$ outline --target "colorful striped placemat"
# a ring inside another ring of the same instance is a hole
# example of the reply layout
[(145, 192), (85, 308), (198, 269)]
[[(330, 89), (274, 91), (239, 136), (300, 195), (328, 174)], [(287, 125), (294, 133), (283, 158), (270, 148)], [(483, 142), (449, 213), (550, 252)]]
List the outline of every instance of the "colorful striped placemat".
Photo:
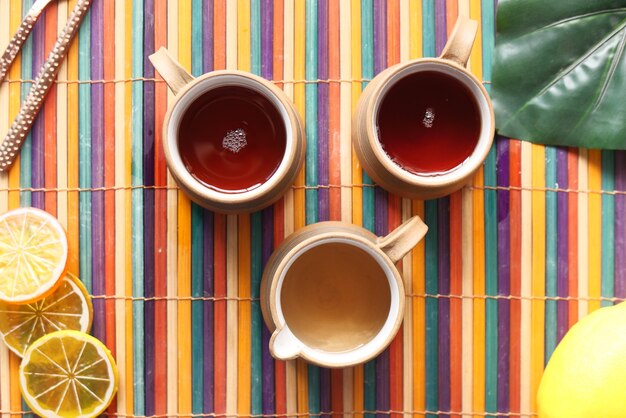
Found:
[[(626, 298), (626, 153), (540, 146), (498, 137), (485, 164), (469, 186), (446, 198), (427, 202), (403, 200), (373, 185), (354, 156), (350, 145), (351, 113), (364, 85), (386, 66), (409, 59), (440, 54), (457, 15), (468, 15), (481, 23), (469, 68), (490, 88), (496, 1), (481, 0), (95, 0), (14, 169), (0, 177), (0, 212), (20, 206), (38, 206), (56, 215), (67, 229), (71, 249), (70, 270), (78, 274), (94, 296), (94, 335), (106, 343), (117, 359), (121, 377), (118, 397), (108, 413), (119, 416), (360, 416), (412, 414), (431, 417), (536, 416), (535, 396), (544, 366), (565, 331), (587, 313)], [(431, 229), (426, 238), (401, 265), (407, 293), (405, 322), (398, 336), (381, 356), (362, 366), (336, 370), (318, 368), (301, 361), (277, 362), (268, 355), (268, 335), (259, 310), (259, 283), (265, 261), (285, 236), (306, 224), (327, 220), (351, 221), (383, 236), (413, 214), (422, 216)], [(225, 216), (208, 212), (191, 203), (178, 189), (166, 169), (161, 143), (161, 125), (171, 96), (146, 57), (164, 45), (195, 75), (222, 68), (247, 70), (274, 81), (292, 98), (306, 124), (307, 148), (306, 165), (293, 188), (275, 206), (251, 215)], [(6, 132), (75, 1), (59, 0), (46, 11), (0, 89), (0, 132)], [(19, 359), (0, 345), (0, 415), (25, 414), (17, 379)], [(4, 47), (34, 0), (0, 0), (0, 49)]]

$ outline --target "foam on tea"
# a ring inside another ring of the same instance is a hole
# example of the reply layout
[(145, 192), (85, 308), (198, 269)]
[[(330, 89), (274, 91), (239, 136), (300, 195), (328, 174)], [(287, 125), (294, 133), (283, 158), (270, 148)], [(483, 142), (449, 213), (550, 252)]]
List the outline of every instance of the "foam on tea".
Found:
[(441, 72), (423, 71), (407, 75), (390, 87), (381, 102), (377, 116), (378, 138), (385, 152), (400, 167), (414, 174), (427, 175), (443, 174), (461, 165), (473, 152), (478, 142), (481, 130), (480, 109), (470, 90), (459, 80)]
[(256, 188), (267, 181), (275, 172), (283, 159), (286, 147), (286, 133), (284, 121), (278, 109), (268, 98), (253, 89), (235, 85), (218, 87), (207, 92), (193, 102), (181, 121), (178, 134), (180, 155), (185, 166), (194, 178), (206, 186), (220, 192), (233, 193), (248, 191)]
[(339, 242), (328, 242), (309, 249), (300, 255), (291, 266), (285, 276), (281, 291), (281, 306), (285, 320), (293, 334), (307, 346), (323, 350), (337, 352), (350, 350), (365, 344), (375, 337), (385, 323), (389, 313), (391, 297), (389, 282), (383, 269), (371, 255), (357, 246)]

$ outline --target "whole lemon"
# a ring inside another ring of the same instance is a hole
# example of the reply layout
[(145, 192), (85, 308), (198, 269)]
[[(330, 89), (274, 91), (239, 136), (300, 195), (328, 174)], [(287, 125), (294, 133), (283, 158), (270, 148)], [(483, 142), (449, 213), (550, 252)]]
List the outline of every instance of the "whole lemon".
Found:
[(626, 418), (626, 302), (617, 305), (600, 309), (581, 320), (569, 330), (554, 352), (546, 368), (539, 387), (537, 400), (540, 418)]

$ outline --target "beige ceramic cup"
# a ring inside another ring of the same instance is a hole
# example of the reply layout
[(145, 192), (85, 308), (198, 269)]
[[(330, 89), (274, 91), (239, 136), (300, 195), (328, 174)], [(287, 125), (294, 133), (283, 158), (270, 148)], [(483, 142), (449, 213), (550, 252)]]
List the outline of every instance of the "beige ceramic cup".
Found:
[[(484, 161), (492, 144), (495, 128), (495, 120), (492, 104), (487, 92), (480, 81), (465, 68), (468, 61), (477, 30), (477, 22), (460, 16), (440, 58), (431, 59), (425, 58), (398, 64), (388, 68), (375, 77), (364, 90), (357, 104), (352, 123), (352, 138), (355, 151), (364, 169), (375, 182), (384, 188), (403, 197), (422, 199), (431, 199), (444, 196), (459, 189), (468, 182)], [(392, 86), (405, 77), (420, 72), (439, 72), (460, 81), (475, 99), (481, 125), (478, 141), (473, 151), (463, 163), (450, 171), (438, 175), (426, 174), (422, 175), (409, 172), (394, 162), (384, 150), (379, 140), (377, 118), (381, 103)]]
[[(166, 49), (162, 48), (149, 57), (156, 69), (164, 79), (175, 96), (175, 100), (169, 107), (164, 120), (163, 131), (163, 142), (164, 152), (169, 170), (179, 186), (192, 200), (208, 209), (223, 213), (242, 213), (255, 211), (270, 205), (280, 198), (293, 183), (303, 163), (305, 152), (305, 136), (301, 121), (292, 103), (284, 93), (271, 82), (247, 72), (237, 71), (214, 71), (195, 78), (173, 59)], [(224, 193), (208, 187), (191, 175), (183, 163), (179, 148), (178, 132), (183, 117), (192, 104), (210, 90), (225, 86), (236, 86), (246, 88), (260, 94), (269, 100), (280, 114), (285, 129), (286, 141), (285, 151), (281, 161), (274, 173), (261, 185), (253, 189), (235, 193)]]
[(265, 322), (273, 334), (268, 345), (274, 358), (285, 360), (300, 357), (324, 367), (345, 367), (365, 362), (379, 354), (391, 341), (400, 327), (404, 312), (404, 285), (395, 264), (421, 240), (427, 231), (426, 225), (416, 215), (382, 239), (362, 228), (342, 222), (323, 222), (307, 226), (288, 237), (272, 255), (265, 268), (261, 284), (261, 307)]

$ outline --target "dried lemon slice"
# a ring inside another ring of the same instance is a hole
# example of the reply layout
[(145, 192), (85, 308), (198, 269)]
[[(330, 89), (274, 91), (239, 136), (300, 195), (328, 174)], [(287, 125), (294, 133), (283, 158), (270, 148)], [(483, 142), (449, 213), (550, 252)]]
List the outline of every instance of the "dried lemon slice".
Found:
[(26, 303), (39, 299), (51, 291), (58, 282), (66, 267), (68, 248), (67, 240), (64, 230), (55, 217), (41, 210), (33, 208), (20, 208), (0, 215), (0, 300), (12, 303)]
[(91, 300), (83, 284), (73, 274), (66, 274), (62, 279), (60, 285), (48, 296), (29, 304), (11, 304), (0, 301), (0, 334), (9, 348), (21, 357), (28, 346), (34, 341), (48, 333), (66, 329), (88, 332), (91, 326), (93, 314)]
[(103, 412), (114, 398), (118, 385), (117, 367), (108, 349), (99, 340), (85, 333), (69, 330), (64, 330), (49, 334), (32, 343), (26, 351), (19, 370), (20, 388), (25, 401), (34, 412), (43, 417), (79, 417), (84, 418), (96, 416)]

